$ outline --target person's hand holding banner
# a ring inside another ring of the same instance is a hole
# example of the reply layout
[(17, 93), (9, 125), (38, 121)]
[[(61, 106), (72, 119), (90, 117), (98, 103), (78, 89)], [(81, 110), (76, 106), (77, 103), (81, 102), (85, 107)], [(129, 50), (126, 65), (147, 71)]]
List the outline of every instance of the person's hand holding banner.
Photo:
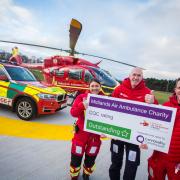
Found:
[(86, 98), (84, 99), (83, 100), (83, 104), (85, 109), (87, 109), (88, 105), (88, 102)]
[(146, 150), (148, 149), (148, 145), (146, 144), (141, 144), (140, 143), (139, 148)]

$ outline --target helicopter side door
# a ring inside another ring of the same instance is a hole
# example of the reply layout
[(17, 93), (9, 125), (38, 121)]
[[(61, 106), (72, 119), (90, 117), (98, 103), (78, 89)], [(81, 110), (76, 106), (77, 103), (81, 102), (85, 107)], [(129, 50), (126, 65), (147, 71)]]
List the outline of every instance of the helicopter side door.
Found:
[(57, 68), (59, 69), (55, 69), (54, 72), (55, 81), (58, 83), (56, 84), (67, 90), (70, 85), (68, 81), (68, 70), (65, 68)]
[(72, 90), (75, 91), (82, 91), (84, 88), (83, 72), (83, 69), (77, 68), (72, 68), (68, 70), (68, 81), (70, 84)]

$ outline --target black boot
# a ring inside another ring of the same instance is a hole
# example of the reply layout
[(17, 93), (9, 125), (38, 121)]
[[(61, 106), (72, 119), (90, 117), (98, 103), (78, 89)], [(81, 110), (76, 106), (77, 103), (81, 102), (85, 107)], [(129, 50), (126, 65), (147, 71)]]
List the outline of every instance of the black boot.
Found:
[(83, 180), (89, 180), (89, 175), (83, 173)]
[(77, 177), (71, 177), (71, 180), (78, 180), (78, 177), (80, 176), (75, 176)]

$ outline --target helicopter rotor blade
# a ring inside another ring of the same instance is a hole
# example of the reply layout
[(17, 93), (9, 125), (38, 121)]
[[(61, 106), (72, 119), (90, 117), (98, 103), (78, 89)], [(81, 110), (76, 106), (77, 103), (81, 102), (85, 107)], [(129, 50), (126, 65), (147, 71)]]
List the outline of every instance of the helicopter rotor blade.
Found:
[[(71, 55), (72, 51), (71, 50), (67, 50), (60, 48), (53, 47), (41, 45), (33, 44), (29, 43), (25, 43), (13, 41), (0, 40), (0, 42), (6, 43), (17, 44), (29, 46), (44, 48), (49, 49), (61, 51), (63, 52), (63, 51), (67, 53), (70, 53)], [(120, 61), (119, 61), (112, 59), (108, 58), (95, 55), (84, 53), (82, 53), (75, 51), (74, 50), (73, 55), (75, 54), (84, 55), (86, 56), (98, 58), (106, 60), (113, 62), (114, 62), (125, 65), (132, 67), (139, 67), (137, 66), (130, 64)], [(141, 69), (145, 70), (145, 69), (140, 67)]]
[(71, 50), (67, 50), (59, 48), (58, 48), (47, 46), (35, 44), (27, 43), (12, 41), (10, 41), (0, 40), (0, 42), (9, 43), (13, 44), (17, 44), (29, 46), (37, 47), (49, 49), (55, 50), (62, 51), (69, 53), (70, 51)]
[(76, 44), (82, 29), (82, 24), (78, 21), (76, 19), (72, 19), (70, 24), (70, 28), (69, 33), (70, 31), (69, 35), (70, 41), (70, 47), (71, 51), (70, 55), (74, 56), (75, 48)]
[[(75, 51), (75, 54), (84, 55), (86, 56), (98, 58), (106, 60), (117, 63), (132, 67), (139, 67), (128, 63), (127, 63), (120, 61), (119, 61), (112, 59), (99, 56), (95, 55), (88, 54), (86, 53), (82, 53)], [(145, 70), (144, 68), (140, 67), (138, 68), (142, 68), (140, 69)]]

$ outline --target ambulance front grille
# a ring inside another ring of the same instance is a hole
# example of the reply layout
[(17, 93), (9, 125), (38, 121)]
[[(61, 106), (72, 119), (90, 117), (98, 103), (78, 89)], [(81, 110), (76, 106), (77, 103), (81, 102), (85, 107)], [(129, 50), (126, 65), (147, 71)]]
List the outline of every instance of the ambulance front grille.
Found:
[(65, 100), (67, 96), (66, 92), (65, 94), (63, 94), (57, 95), (57, 101), (60, 102)]

